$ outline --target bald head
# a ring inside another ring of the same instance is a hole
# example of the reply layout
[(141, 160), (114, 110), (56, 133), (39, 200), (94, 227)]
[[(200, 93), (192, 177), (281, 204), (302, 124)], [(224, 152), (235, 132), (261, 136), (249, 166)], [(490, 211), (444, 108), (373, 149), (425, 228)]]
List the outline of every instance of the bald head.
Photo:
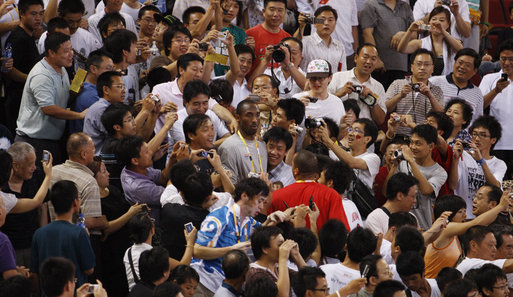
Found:
[(67, 146), (66, 147), (68, 155), (70, 160), (81, 163), (82, 164), (87, 165), (93, 161), (94, 153), (95, 151), (94, 144), (90, 136), (82, 132), (81, 132), (71, 134), (67, 142)]
[(239, 250), (233, 250), (227, 253), (226, 253), (222, 260), (222, 268), (225, 275), (226, 279), (235, 279), (244, 276), (249, 268), (249, 259), (247, 255), (243, 252)]
[(318, 174), (318, 165), (317, 158), (315, 154), (309, 151), (305, 150), (301, 150), (294, 156), (293, 163), (293, 168), (298, 170), (300, 176), (309, 176), (313, 175)]

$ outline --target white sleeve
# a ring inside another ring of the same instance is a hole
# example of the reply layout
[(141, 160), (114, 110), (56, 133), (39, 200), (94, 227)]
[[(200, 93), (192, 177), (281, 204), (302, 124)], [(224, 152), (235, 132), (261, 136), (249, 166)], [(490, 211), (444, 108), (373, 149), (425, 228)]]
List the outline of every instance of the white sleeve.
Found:
[(165, 189), (163, 193), (161, 194), (160, 201), (162, 207), (166, 204), (171, 203), (184, 204), (184, 200), (183, 199), (178, 192), (177, 188), (171, 184), (165, 188)]
[(433, 175), (428, 181), (432, 187), (436, 198), (437, 195), (438, 196), (439, 191), (447, 179), (447, 172), (441, 167), (439, 167), (437, 171), (436, 169), (436, 174)]

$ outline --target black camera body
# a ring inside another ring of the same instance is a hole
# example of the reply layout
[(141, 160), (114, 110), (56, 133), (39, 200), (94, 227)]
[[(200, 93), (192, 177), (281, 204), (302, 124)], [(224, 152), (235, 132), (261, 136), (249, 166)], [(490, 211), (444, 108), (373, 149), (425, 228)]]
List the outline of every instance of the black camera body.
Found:
[(359, 85), (352, 85), (355, 90), (354, 92), (359, 93), (361, 93), (363, 90), (363, 86)]
[(320, 118), (306, 118), (305, 121), (305, 127), (308, 129), (314, 128), (318, 128), (322, 126), (322, 119)]
[(198, 46), (199, 50), (202, 51), (208, 51), (209, 45), (208, 43), (199, 43)]
[(279, 63), (283, 62), (285, 59), (285, 53), (282, 51), (281, 46), (282, 46), (286, 47), (289, 51), (290, 54), (290, 49), (288, 45), (283, 43), (279, 43), (281, 44), (273, 45), (273, 51), (272, 56), (273, 60)]
[(418, 92), (420, 89), (420, 84), (418, 83), (414, 83), (410, 84), (412, 88), (412, 90)]

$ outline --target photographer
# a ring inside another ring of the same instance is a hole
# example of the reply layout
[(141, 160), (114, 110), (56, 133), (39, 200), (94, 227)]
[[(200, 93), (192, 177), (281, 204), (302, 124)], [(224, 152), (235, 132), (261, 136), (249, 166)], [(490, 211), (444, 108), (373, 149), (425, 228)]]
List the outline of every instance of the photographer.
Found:
[[(427, 113), (431, 110), (439, 111), (443, 111), (443, 94), (441, 88), (437, 86), (433, 86), (428, 80), (434, 69), (433, 65), (435, 58), (434, 54), (426, 49), (420, 48), (413, 53), (411, 66), (412, 76), (409, 78), (395, 80), (388, 89), (386, 95), (386, 107), (389, 112), (394, 111), (402, 115), (412, 115), (414, 124), (422, 124), (425, 122)], [(411, 130), (407, 127), (400, 127), (396, 130), (398, 134), (411, 135)]]
[[(286, 37), (277, 45), (270, 45), (265, 48), (265, 59), (261, 58), (250, 79), (252, 82), (254, 78), (263, 73), (272, 76), (274, 71), (276, 79), (280, 82), (279, 89), (282, 98), (290, 98), (294, 95), (301, 92), (304, 88), (306, 83), (306, 79), (304, 71), (299, 67), (303, 59), (302, 55), (303, 45), (301, 41), (292, 37)], [(272, 69), (269, 67), (271, 60), (280, 63), (280, 67), (276, 67)]]
[[(412, 131), (411, 141), (409, 146), (403, 145), (400, 151), (394, 152), (395, 160), (392, 164), (388, 177), (389, 178), (398, 172), (402, 172), (414, 176), (418, 181), (418, 187), (419, 191), (416, 196), (417, 201), (415, 205), (411, 212), (417, 217), (420, 227), (426, 230), (430, 228), (432, 224), (432, 216), (434, 199), (436, 198), (440, 189), (447, 179), (447, 172), (431, 158), (432, 150), (436, 144), (438, 135), (435, 128), (426, 124), (422, 125), (417, 125)], [(385, 181), (385, 189), (387, 181)]]
[[(360, 46), (357, 50), (354, 58), (356, 66), (350, 70), (335, 73), (331, 82), (328, 87), (328, 91), (343, 100), (352, 99), (356, 99), (360, 108), (360, 118), (366, 118), (374, 120), (380, 126), (385, 120), (387, 109), (385, 102), (385, 91), (382, 84), (370, 76), (374, 70), (379, 59), (377, 50), (375, 46), (371, 44), (365, 43)], [(370, 95), (375, 98), (375, 103), (371, 102), (372, 99)], [(370, 100), (365, 103), (364, 99)]]
[(328, 86), (332, 79), (332, 67), (327, 61), (320, 59), (311, 61), (308, 65), (306, 78), (307, 76), (309, 91), (307, 91), (294, 95), (294, 98), (298, 99), (304, 103), (305, 107), (305, 116), (307, 117), (316, 118), (327, 117), (332, 119), (335, 123), (339, 123), (345, 112), (343, 104), (341, 100), (328, 92)]

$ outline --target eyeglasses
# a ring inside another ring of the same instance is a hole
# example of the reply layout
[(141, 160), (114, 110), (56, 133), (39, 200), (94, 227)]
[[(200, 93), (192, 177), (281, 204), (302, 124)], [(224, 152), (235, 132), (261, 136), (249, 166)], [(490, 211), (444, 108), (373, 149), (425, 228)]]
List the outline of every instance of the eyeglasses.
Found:
[(505, 56), (499, 58), (501, 62), (507, 62), (505, 61), (513, 62), (513, 57), (503, 57)]
[(312, 291), (317, 291), (324, 292), (326, 295), (329, 294), (330, 289), (328, 288), (323, 289), (325, 288), (318, 289), (314, 288), (312, 289), (308, 289)]
[(466, 68), (473, 68), (473, 63), (467, 62), (462, 61), (464, 60), (458, 60), (457, 63), (458, 66), (462, 66)]
[(423, 67), (423, 66), (427, 68), (428, 67), (433, 66), (433, 63), (425, 62), (427, 63), (417, 62), (414, 64), (419, 68)]
[(357, 128), (353, 129), (354, 128), (347, 128), (347, 132), (349, 133), (353, 132), (358, 134), (359, 133), (364, 134), (364, 131), (362, 131)]
[(113, 84), (112, 87), (114, 87), (118, 88), (122, 90), (126, 89), (125, 85), (123, 84)]
[(175, 42), (180, 44), (189, 43), (191, 42), (191, 39), (187, 38), (183, 39), (173, 39), (172, 42)]
[(477, 133), (475, 132), (471, 134), (472, 138), (478, 138), (476, 137), (483, 138), (490, 138), (491, 136), (492, 135), (488, 135), (484, 133)]

